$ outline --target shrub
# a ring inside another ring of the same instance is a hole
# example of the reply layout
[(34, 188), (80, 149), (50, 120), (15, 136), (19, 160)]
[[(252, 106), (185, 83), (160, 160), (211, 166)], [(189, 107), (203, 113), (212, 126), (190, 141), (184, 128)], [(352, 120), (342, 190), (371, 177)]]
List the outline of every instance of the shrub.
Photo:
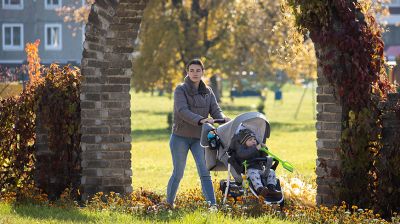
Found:
[(47, 136), (47, 141), (36, 142), (47, 145), (50, 153), (47, 154), (37, 153), (36, 172), (35, 178), (38, 187), (48, 194), (50, 198), (57, 198), (67, 187), (71, 187), (73, 191), (77, 190), (80, 184), (80, 175), (81, 171), (80, 164), (80, 133), (79, 129), (80, 121), (80, 101), (79, 97), (80, 79), (80, 73), (78, 69), (66, 66), (61, 68), (54, 64), (47, 68), (43, 69), (44, 79), (42, 83), (36, 90), (37, 115), (36, 126), (41, 126), (36, 130)]
[[(79, 69), (66, 66), (61, 68), (56, 65), (52, 65), (48, 68), (41, 67), (37, 52), (39, 41), (32, 44), (27, 44), (26, 51), (28, 55), (30, 82), (20, 95), (0, 100), (0, 147), (0, 196), (9, 195), (15, 192), (16, 199), (26, 196), (26, 190), (39, 187), (52, 197), (57, 197), (70, 185), (75, 193), (79, 185), (80, 175), (79, 145), (80, 141), (79, 129), (80, 119), (80, 103), (79, 99), (80, 77)], [(48, 146), (50, 153), (37, 153), (37, 139), (35, 134), (38, 129), (38, 120), (42, 129), (48, 137), (40, 140)]]
[(33, 84), (27, 88), (18, 96), (8, 98), (0, 100), (0, 184), (1, 194), (8, 192), (16, 192), (18, 195), (24, 187), (32, 183), (33, 179), (32, 173), (35, 161), (34, 156), (35, 144), (35, 115), (34, 111), (35, 105), (35, 86)]

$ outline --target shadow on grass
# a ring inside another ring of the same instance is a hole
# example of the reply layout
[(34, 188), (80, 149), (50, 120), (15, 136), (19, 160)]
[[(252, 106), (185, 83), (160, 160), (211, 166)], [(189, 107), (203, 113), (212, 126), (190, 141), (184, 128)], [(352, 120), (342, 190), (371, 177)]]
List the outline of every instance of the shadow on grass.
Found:
[(155, 111), (151, 112), (148, 110), (133, 110), (132, 113), (135, 114), (139, 113), (143, 113), (147, 115), (165, 116), (167, 116), (169, 112), (170, 113), (173, 111)]
[(133, 141), (153, 141), (168, 140), (171, 134), (171, 129), (161, 128), (159, 129), (144, 129), (134, 130), (131, 132), (132, 140)]
[(79, 208), (73, 208), (65, 209), (29, 204), (21, 204), (13, 206), (13, 210), (16, 214), (22, 218), (39, 220), (39, 222), (46, 223), (50, 221), (60, 223), (100, 223), (104, 222), (115, 221), (117, 216), (125, 216), (125, 218), (119, 217), (123, 220), (131, 223), (135, 223), (143, 221), (147, 221), (151, 223), (156, 222), (165, 222), (176, 221), (182, 218), (186, 213), (182, 211), (176, 211), (172, 213), (165, 211), (156, 214), (146, 215), (132, 214), (109, 211), (101, 212), (103, 214), (99, 214), (99, 212), (92, 212), (88, 215), (82, 213)]
[(18, 216), (29, 218), (43, 220), (56, 220), (68, 222), (74, 222), (85, 223), (94, 222), (97, 220), (95, 217), (91, 217), (84, 214), (77, 208), (63, 209), (59, 208), (55, 208), (44, 206), (28, 204), (24, 204), (22, 205), (13, 205), (13, 209)]
[(227, 104), (223, 104), (222, 103), (221, 108), (224, 112), (228, 112), (232, 113), (237, 112), (242, 113), (250, 111), (255, 111), (253, 110), (255, 109), (250, 106), (240, 106)]
[[(161, 128), (157, 129), (145, 129), (133, 130), (131, 134), (133, 142), (134, 141), (165, 141), (169, 139), (171, 134), (171, 130), (169, 129), (164, 128)], [(271, 131), (272, 133), (277, 131), (282, 132), (296, 132), (311, 131), (315, 131), (315, 124), (302, 124), (288, 123), (272, 122), (270, 123), (271, 127)]]
[(315, 124), (302, 124), (288, 123), (274, 122), (270, 122), (271, 132), (272, 133), (277, 131), (284, 132), (296, 132), (311, 131), (315, 131)]

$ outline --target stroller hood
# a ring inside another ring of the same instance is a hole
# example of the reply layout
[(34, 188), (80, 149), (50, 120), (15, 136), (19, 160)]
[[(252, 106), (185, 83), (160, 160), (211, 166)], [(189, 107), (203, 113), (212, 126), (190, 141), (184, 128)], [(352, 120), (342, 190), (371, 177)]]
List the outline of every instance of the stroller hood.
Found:
[(265, 143), (266, 139), (270, 137), (270, 127), (269, 123), (264, 114), (257, 112), (248, 112), (239, 115), (234, 119), (220, 126), (216, 129), (217, 133), (221, 140), (225, 148), (230, 146), (233, 136), (240, 130), (245, 128), (252, 130), (255, 134), (258, 142)]

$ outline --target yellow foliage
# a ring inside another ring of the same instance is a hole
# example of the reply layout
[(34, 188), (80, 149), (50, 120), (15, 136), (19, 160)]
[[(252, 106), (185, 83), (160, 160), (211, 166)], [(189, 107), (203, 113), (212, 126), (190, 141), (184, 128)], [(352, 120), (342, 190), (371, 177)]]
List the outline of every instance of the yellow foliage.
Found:
[(40, 68), (41, 70), (40, 59), (38, 52), (38, 48), (41, 41), (38, 39), (33, 43), (27, 43), (25, 49), (27, 55), (28, 69), (29, 79), (31, 84), (39, 82), (42, 78)]

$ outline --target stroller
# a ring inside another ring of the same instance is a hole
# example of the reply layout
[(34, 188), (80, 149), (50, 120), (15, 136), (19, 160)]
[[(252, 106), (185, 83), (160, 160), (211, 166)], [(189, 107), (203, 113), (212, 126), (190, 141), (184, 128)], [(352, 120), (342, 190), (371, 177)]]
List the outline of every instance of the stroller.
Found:
[[(244, 128), (249, 129), (255, 133), (257, 141), (260, 143), (265, 143), (267, 138), (270, 136), (270, 127), (269, 123), (264, 115), (258, 112), (247, 112), (224, 124), (223, 120), (215, 120), (215, 123), (220, 123), (221, 125), (217, 128), (208, 123), (203, 124), (201, 136), (201, 144), (205, 149), (206, 166), (211, 171), (228, 171), (228, 175), (227, 180), (220, 180), (220, 189), (224, 196), (223, 203), (225, 203), (228, 196), (233, 197), (235, 201), (239, 197), (247, 193), (247, 191), (245, 183), (249, 183), (249, 189), (254, 196), (259, 197), (252, 185), (250, 180), (243, 180), (242, 174), (246, 175), (243, 171), (243, 165), (235, 162), (235, 154), (230, 148), (231, 142), (234, 135)], [(276, 189), (282, 191), (282, 197), (278, 198), (268, 197), (264, 198), (264, 203), (270, 205), (278, 205), (283, 209), (284, 201), (283, 192), (281, 188), (279, 179), (277, 179)], [(279, 162), (268, 156), (264, 158), (259, 158), (251, 162), (263, 162), (267, 168), (271, 167), (274, 171), (279, 163)], [(266, 183), (266, 180), (262, 180), (263, 184)], [(233, 176), (234, 180), (231, 180), (231, 175)]]

